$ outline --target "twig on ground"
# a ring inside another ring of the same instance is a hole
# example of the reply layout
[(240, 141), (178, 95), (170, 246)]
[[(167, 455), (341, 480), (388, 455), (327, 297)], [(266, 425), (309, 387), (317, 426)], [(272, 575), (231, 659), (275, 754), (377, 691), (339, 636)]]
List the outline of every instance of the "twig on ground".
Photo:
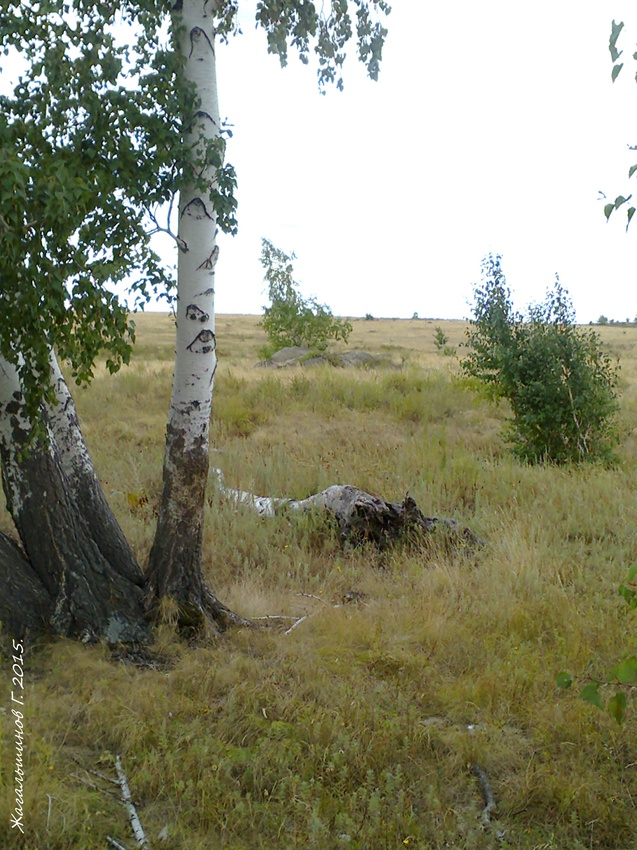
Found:
[(334, 605), (326, 601), (320, 597), (316, 595), (304, 592), (300, 592), (295, 595), (316, 600), (330, 607), (339, 607), (338, 605)]
[(473, 764), (473, 773), (478, 779), (481, 791), (485, 802), (485, 806), (482, 812), (482, 819), (485, 825), (489, 825), (491, 821), (491, 813), (497, 806), (490, 782), (486, 771), (477, 764)]
[(284, 635), (288, 635), (303, 622), (308, 619), (307, 615), (303, 615), (302, 617), (298, 618), (294, 624), (284, 632)]
[(109, 844), (117, 850), (127, 850), (127, 848), (115, 839), (110, 836), (106, 836), (106, 839)]
[[(296, 620), (283, 634), (288, 635), (303, 622), (316, 614), (316, 610), (313, 613), (300, 616), (276, 615), (268, 615), (252, 618), (253, 621), (264, 620)], [(298, 592), (296, 596), (312, 599), (317, 601), (328, 607), (335, 609), (342, 607), (340, 603), (331, 603), (316, 595), (304, 592)], [(356, 600), (359, 601), (364, 598), (364, 594), (355, 591), (351, 591), (343, 597), (343, 603)]]
[(128, 811), (131, 824), (135, 838), (139, 847), (144, 848), (144, 850), (150, 850), (150, 844), (145, 834), (132, 799), (126, 776), (122, 766), (119, 754), (116, 758), (115, 765), (122, 794), (122, 799)]
[(82, 769), (91, 774), (107, 782), (115, 785), (119, 787), (119, 781), (100, 772), (90, 768), (86, 768), (78, 758), (72, 755), (72, 760), (76, 762)]
[(108, 789), (101, 787), (97, 784), (89, 779), (81, 776), (76, 773), (72, 773), (71, 777), (76, 779), (83, 784), (92, 789), (111, 796), (120, 802), (120, 796), (112, 791)]
[(283, 620), (297, 620), (298, 618), (297, 616), (287, 615), (262, 615), (264, 616), (253, 617), (249, 618), (253, 621), (272, 620), (278, 621)]

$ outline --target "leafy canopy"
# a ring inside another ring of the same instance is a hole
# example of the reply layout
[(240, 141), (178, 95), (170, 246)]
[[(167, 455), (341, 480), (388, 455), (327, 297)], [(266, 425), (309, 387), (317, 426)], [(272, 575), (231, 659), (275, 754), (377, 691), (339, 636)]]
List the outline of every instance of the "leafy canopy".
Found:
[[(134, 327), (124, 306), (105, 286), (120, 282), (134, 270), (138, 277), (133, 286), (143, 297), (172, 285), (149, 243), (147, 212), (151, 207), (170, 200), (179, 180), (180, 127), (174, 116), (180, 114), (181, 100), (175, 84), (178, 62), (173, 50), (160, 45), (156, 16), (160, 13), (157, 3), (116, 4), (27, 0), (0, 5), (0, 50), (17, 52), (27, 65), (12, 95), (0, 98), (3, 120), (0, 124), (0, 352), (20, 367), (30, 412), (37, 410), (48, 373), (48, 346), (55, 345), (61, 357), (69, 361), (78, 382), (89, 380), (97, 353), (105, 347), (111, 370), (128, 359)], [(135, 21), (133, 45), (123, 44), (116, 36), (116, 23)]]
[(522, 460), (533, 463), (544, 462), (564, 463), (612, 459), (612, 450), (619, 440), (615, 418), (618, 411), (617, 390), (617, 370), (595, 332), (576, 327), (573, 307), (558, 278), (543, 302), (530, 307), (526, 318), (515, 312), (499, 255), (489, 255), (482, 262), (483, 281), (474, 288), (473, 320), (467, 334), (469, 353), (462, 365), (465, 372), (485, 385), (492, 396), (505, 398), (510, 402), (513, 417), (506, 432), (514, 452)]
[(352, 330), (352, 324), (346, 319), (334, 317), (329, 307), (319, 304), (315, 297), (305, 298), (299, 292), (298, 284), (294, 279), (293, 261), (295, 257), (294, 252), (290, 255), (277, 248), (267, 239), (262, 239), (261, 262), (265, 269), (265, 280), (268, 286), (268, 296), (272, 304), (264, 309), (264, 317), (261, 324), (267, 335), (272, 350), (276, 351), (288, 346), (306, 346), (313, 349), (324, 350), (329, 339), (347, 341)]
[(346, 0), (332, 0), (328, 3), (315, 3), (310, 0), (258, 0), (256, 21), (266, 31), (269, 53), (278, 55), (282, 66), (287, 64), (289, 44), (297, 49), (300, 60), (304, 65), (309, 62), (310, 43), (313, 43), (318, 63), (318, 78), (321, 89), (328, 83), (335, 83), (340, 91), (343, 87), (342, 70), (348, 42), (356, 35), (358, 55), (373, 80), (377, 80), (387, 31), (380, 20), (391, 12), (390, 4), (384, 0), (353, 0), (353, 5)]

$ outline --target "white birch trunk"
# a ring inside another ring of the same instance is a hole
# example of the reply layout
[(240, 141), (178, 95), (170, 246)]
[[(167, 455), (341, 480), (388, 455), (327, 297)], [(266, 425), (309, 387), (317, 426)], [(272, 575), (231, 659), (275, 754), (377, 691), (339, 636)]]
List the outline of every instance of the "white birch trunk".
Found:
[[(187, 452), (208, 444), (214, 374), (216, 367), (214, 299), (214, 272), (218, 250), (216, 244), (217, 217), (211, 197), (193, 184), (181, 190), (179, 207), (178, 245), (178, 290), (175, 370), (168, 428), (183, 434), (183, 450)], [(183, 0), (180, 13), (174, 13), (180, 32), (180, 48), (185, 60), (183, 72), (186, 83), (195, 86), (199, 107), (186, 136), (186, 144), (192, 149), (194, 161), (201, 157), (205, 142), (219, 138), (220, 122), (216, 78), (213, 15), (211, 7), (219, 5), (206, 0)], [(196, 169), (200, 179), (212, 188), (216, 177), (214, 166), (206, 165)]]
[(148, 580), (150, 602), (155, 605), (166, 594), (178, 602), (179, 620), (184, 628), (200, 628), (205, 618), (216, 620), (235, 619), (206, 588), (201, 569), (204, 500), (209, 461), (209, 429), (216, 364), (214, 310), (214, 272), (218, 250), (216, 244), (216, 214), (210, 192), (201, 190), (202, 185), (214, 187), (216, 172), (210, 164), (197, 164), (206, 143), (219, 137), (220, 126), (215, 67), (214, 16), (221, 0), (184, 0), (173, 7), (173, 25), (179, 34), (179, 44), (184, 60), (183, 75), (185, 85), (195, 88), (197, 100), (197, 110), (187, 131), (186, 141), (191, 150), (198, 180), (183, 189), (180, 196), (178, 238), (179, 249), (176, 354), (173, 388), (168, 422), (163, 474), (163, 489), (156, 535), (149, 559)]

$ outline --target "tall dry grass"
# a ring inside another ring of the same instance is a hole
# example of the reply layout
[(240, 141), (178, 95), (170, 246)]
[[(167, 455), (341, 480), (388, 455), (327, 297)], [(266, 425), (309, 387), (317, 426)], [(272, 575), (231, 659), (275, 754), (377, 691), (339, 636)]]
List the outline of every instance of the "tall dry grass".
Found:
[[(264, 494), (302, 497), (333, 483), (350, 483), (396, 501), (409, 492), (427, 513), (454, 517), (487, 540), (479, 551), (451, 547), (443, 540), (385, 552), (341, 549), (335, 529), (319, 517), (261, 519), (246, 511), (234, 511), (210, 490), (203, 562), (209, 582), (221, 599), (246, 616), (308, 617), (288, 635), (278, 628), (230, 632), (217, 642), (192, 647), (181, 644), (168, 624), (159, 629), (154, 650), (166, 660), (158, 671), (115, 661), (106, 649), (60, 641), (30, 651), (27, 661), (26, 835), (0, 834), (0, 847), (83, 849), (104, 847), (107, 834), (131, 845), (123, 806), (89, 785), (77, 762), (107, 774), (119, 752), (153, 847), (306, 850), (408, 848), (505, 848), (570, 850), (636, 848), (637, 753), (634, 706), (622, 726), (555, 684), (559, 670), (602, 676), (622, 653), (634, 651), (635, 618), (617, 596), (617, 586), (637, 556), (637, 365), (635, 328), (603, 327), (603, 338), (622, 359), (623, 409), (627, 432), (618, 469), (526, 467), (514, 463), (498, 436), (507, 408), (492, 406), (459, 376), (457, 359), (436, 353), (433, 330), (439, 323), (455, 348), (463, 341), (463, 323), (356, 319), (349, 346), (387, 355), (390, 364), (376, 370), (296, 369), (272, 372), (254, 366), (264, 339), (254, 317), (221, 317), (218, 321), (220, 359), (213, 424), (213, 464), (222, 468), (228, 484)], [(138, 347), (131, 366), (113, 378), (100, 373), (93, 386), (76, 395), (84, 430), (108, 497), (142, 560), (150, 547), (160, 483), (164, 424), (170, 390), (172, 339), (168, 316), (140, 316)], [(6, 824), (12, 807), (13, 763), (9, 665), (0, 679), (3, 787), (0, 818)], [(472, 767), (477, 762), (487, 773), (499, 806), (487, 828), (480, 819), (484, 802)], [(360, 595), (350, 604), (341, 601), (351, 590)]]

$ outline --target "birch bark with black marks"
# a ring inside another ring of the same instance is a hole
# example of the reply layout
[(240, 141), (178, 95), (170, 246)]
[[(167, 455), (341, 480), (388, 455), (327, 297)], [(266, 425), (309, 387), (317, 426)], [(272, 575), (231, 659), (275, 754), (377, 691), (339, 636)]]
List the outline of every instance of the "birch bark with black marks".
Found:
[(103, 556), (114, 570), (124, 578), (141, 587), (145, 584), (144, 576), (135, 556), (118, 523), (104, 495), (89, 452), (83, 438), (75, 405), (54, 353), (51, 352), (50, 360), (51, 370), (51, 380), (56, 396), (56, 404), (46, 406), (48, 418), (57, 449), (57, 453), (71, 493), (76, 505), (81, 506), (82, 515), (90, 530), (92, 538)]
[(216, 81), (214, 17), (221, 3), (208, 0), (184, 0), (173, 5), (173, 21), (183, 59), (183, 85), (196, 92), (196, 110), (185, 135), (192, 156), (193, 180), (180, 192), (178, 236), (178, 291), (175, 369), (167, 430), (163, 474), (163, 486), (156, 534), (149, 558), (148, 577), (149, 602), (155, 611), (162, 597), (168, 596), (178, 603), (178, 623), (184, 628), (198, 630), (209, 619), (221, 625), (242, 620), (220, 603), (206, 586), (201, 567), (205, 492), (209, 466), (209, 432), (216, 358), (214, 299), (214, 276), (218, 250), (216, 243), (217, 217), (213, 200), (216, 171), (203, 155), (206, 146), (220, 137), (220, 123)]
[[(44, 410), (42, 414), (46, 435), (32, 440), (30, 423), (25, 414), (23, 396), (18, 372), (15, 366), (0, 358), (0, 456), (6, 500), (24, 551), (24, 559), (20, 558), (20, 551), (5, 545), (0, 553), (0, 589), (6, 600), (11, 598), (12, 589), (19, 589), (18, 596), (9, 603), (10, 610), (3, 620), (17, 630), (21, 621), (24, 628), (35, 626), (32, 613), (26, 606), (32, 601), (48, 619), (46, 625), (55, 634), (86, 639), (103, 638), (110, 642), (146, 640), (148, 636), (142, 588), (114, 570), (94, 541), (64, 472), (54, 436)], [(31, 584), (31, 591), (26, 591), (26, 584)]]

